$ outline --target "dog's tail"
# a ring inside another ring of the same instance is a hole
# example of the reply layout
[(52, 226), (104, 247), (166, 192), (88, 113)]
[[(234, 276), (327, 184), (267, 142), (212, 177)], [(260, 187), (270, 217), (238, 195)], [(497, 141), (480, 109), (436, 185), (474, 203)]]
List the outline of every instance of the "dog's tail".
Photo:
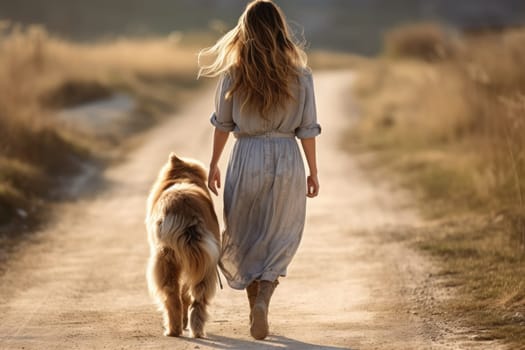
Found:
[(178, 184), (171, 187), (159, 200), (157, 210), (162, 211), (155, 223), (155, 235), (160, 245), (171, 248), (174, 252), (175, 258), (183, 267), (185, 274), (185, 279), (191, 280), (195, 283), (216, 274), (215, 271), (219, 258), (220, 251), (219, 244), (213, 232), (213, 227), (211, 221), (216, 217), (211, 213), (213, 209), (205, 192), (197, 186), (192, 184)]

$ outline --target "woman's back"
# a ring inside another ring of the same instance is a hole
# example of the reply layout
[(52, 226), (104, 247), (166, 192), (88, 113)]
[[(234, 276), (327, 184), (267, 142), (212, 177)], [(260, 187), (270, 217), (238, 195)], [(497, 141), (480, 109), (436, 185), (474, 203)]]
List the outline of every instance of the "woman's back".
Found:
[(319, 132), (320, 128), (316, 121), (316, 110), (312, 76), (310, 71), (304, 68), (296, 81), (289, 84), (292, 95), (284, 107), (276, 107), (267, 116), (262, 116), (258, 110), (243, 108), (243, 100), (236, 93), (230, 98), (225, 98), (231, 88), (232, 80), (228, 74), (223, 74), (218, 84), (216, 99), (216, 111), (212, 116), (211, 121), (217, 127), (225, 131), (233, 131), (237, 137), (262, 135), (270, 133), (294, 136), (305, 138), (316, 136)]

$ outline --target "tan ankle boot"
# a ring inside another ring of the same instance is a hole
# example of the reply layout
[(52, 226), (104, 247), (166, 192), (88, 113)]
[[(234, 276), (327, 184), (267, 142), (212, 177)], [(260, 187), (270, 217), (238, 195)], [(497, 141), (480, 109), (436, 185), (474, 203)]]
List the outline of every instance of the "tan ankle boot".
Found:
[(249, 302), (250, 312), (249, 317), (250, 323), (251, 325), (253, 317), (252, 314), (253, 308), (255, 303), (259, 288), (259, 281), (254, 281), (249, 285), (248, 285), (246, 289)]
[(256, 339), (260, 340), (265, 339), (269, 332), (268, 317), (268, 313), (270, 300), (278, 281), (271, 282), (269, 281), (260, 281), (258, 293), (252, 311), (252, 320), (250, 330), (252, 336)]

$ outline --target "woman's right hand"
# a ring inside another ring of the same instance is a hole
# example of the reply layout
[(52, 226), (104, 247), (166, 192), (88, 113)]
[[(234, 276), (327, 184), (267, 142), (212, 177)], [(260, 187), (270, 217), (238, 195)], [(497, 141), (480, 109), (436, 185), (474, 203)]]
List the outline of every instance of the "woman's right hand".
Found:
[(216, 165), (212, 165), (209, 170), (208, 179), (208, 187), (214, 194), (218, 196), (218, 188), (221, 189), (220, 171), (218, 166)]

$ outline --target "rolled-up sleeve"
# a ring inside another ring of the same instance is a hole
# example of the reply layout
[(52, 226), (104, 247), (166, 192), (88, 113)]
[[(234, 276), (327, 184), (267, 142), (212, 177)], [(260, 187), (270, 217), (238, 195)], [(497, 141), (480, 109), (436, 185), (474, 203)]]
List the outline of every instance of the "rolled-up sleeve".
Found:
[(301, 139), (312, 138), (318, 136), (321, 132), (321, 127), (317, 120), (317, 116), (315, 96), (313, 80), (311, 73), (305, 73), (305, 101), (301, 124), (295, 131), (296, 136)]
[(210, 120), (211, 124), (221, 131), (229, 132), (235, 130), (235, 124), (233, 120), (233, 105), (232, 98), (226, 99), (226, 95), (230, 88), (231, 84), (231, 78), (227, 74), (223, 74), (220, 79), (217, 88), (215, 98), (215, 110), (212, 114)]

